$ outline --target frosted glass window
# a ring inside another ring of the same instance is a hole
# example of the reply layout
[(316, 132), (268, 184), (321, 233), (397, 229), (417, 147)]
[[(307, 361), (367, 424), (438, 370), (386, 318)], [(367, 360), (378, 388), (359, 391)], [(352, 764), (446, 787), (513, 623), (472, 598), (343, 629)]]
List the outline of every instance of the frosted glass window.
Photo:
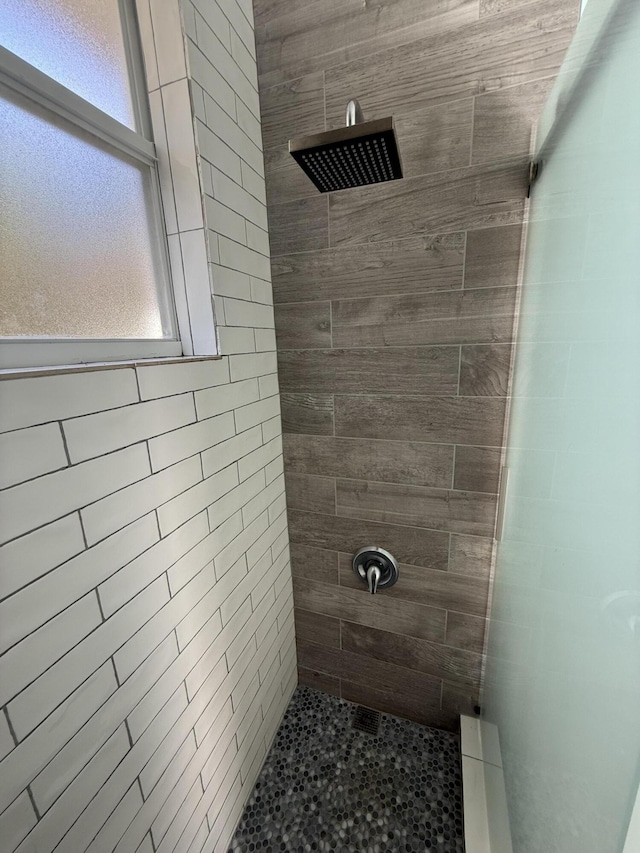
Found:
[(130, 85), (118, 0), (0, 0), (0, 40), (3, 46), (58, 82), (129, 127), (134, 128), (135, 124)]
[(167, 338), (172, 336), (172, 313), (165, 294), (165, 277), (159, 266), (158, 240), (152, 203), (152, 171), (10, 90), (0, 87), (0, 319), (0, 336), (90, 339)]

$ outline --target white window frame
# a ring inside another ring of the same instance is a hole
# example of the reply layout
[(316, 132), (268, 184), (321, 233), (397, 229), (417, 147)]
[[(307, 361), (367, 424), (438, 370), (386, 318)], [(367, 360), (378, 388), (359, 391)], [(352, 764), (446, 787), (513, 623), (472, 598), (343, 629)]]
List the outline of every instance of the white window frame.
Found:
[[(167, 302), (171, 305), (173, 334), (171, 339), (46, 339), (34, 337), (0, 339), (0, 372), (12, 372), (16, 370), (167, 358), (214, 356), (218, 354), (207, 252), (191, 252), (191, 257), (185, 259), (185, 248), (194, 246), (200, 233), (205, 248), (205, 226), (202, 211), (202, 189), (193, 127), (182, 142), (181, 151), (173, 151), (166, 143), (169, 118), (164, 109), (154, 111), (150, 106), (152, 91), (162, 101), (162, 90), (157, 72), (161, 62), (170, 62), (174, 69), (181, 61), (184, 71), (185, 106), (191, 114), (182, 26), (171, 45), (162, 45), (172, 55), (163, 57), (157, 52), (150, 17), (154, 7), (166, 15), (169, 4), (180, 22), (179, 0), (152, 2), (151, 12), (147, 0), (136, 0), (138, 23), (133, 0), (119, 0), (125, 51), (129, 68), (130, 88), (137, 131), (128, 127), (0, 45), (0, 82), (114, 148), (114, 157), (119, 151), (149, 169), (152, 188), (152, 227), (156, 230), (157, 259), (163, 280), (157, 286), (165, 288)], [(180, 227), (169, 228), (168, 206), (175, 204), (176, 193), (191, 195), (191, 209), (200, 210), (200, 220), (188, 222), (189, 239), (186, 247)], [(189, 180), (183, 180), (184, 169), (171, 168), (170, 160), (176, 159), (181, 162), (190, 160)], [(179, 175), (185, 185), (177, 186), (172, 175)], [(152, 139), (165, 141), (157, 148)]]

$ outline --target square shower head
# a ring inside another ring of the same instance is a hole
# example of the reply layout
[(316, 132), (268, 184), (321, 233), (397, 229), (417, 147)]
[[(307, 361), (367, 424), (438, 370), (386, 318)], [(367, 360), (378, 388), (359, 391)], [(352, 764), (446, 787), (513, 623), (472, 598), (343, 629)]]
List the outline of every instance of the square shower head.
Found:
[(318, 134), (290, 140), (288, 150), (320, 192), (327, 192), (379, 183), (402, 178), (402, 169), (392, 117), (364, 122)]

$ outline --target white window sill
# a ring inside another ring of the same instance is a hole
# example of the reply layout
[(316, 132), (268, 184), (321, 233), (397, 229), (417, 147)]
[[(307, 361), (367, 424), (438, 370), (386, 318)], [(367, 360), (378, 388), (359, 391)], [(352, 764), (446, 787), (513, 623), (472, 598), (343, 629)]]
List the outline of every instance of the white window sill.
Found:
[(45, 376), (61, 374), (81, 373), (93, 371), (99, 371), (116, 369), (124, 367), (148, 366), (221, 360), (223, 355), (211, 355), (209, 356), (184, 356), (178, 357), (174, 356), (155, 358), (75, 364), (45, 367), (11, 368), (0, 370), (0, 381), (20, 378)]

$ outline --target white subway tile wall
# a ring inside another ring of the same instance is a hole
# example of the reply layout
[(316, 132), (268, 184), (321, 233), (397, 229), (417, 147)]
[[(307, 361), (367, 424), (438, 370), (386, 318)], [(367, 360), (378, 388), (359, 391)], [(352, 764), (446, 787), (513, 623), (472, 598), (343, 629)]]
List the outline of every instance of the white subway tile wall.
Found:
[[(174, 267), (174, 274), (206, 251), (214, 289), (222, 359), (13, 379), (0, 382), (0, 832), (2, 851), (24, 853), (222, 853), (226, 848), (297, 681), (280, 418), (252, 13), (248, 0), (182, 0), (186, 62), (176, 5), (138, 0), (143, 38), (154, 38), (158, 62), (146, 70), (155, 110), (164, 101), (173, 160), (161, 179), (171, 187), (168, 221), (188, 233), (180, 235), (184, 260)], [(194, 105), (199, 163), (181, 162), (184, 102), (178, 95), (187, 86)], [(191, 184), (199, 173), (206, 219), (204, 231), (178, 172)]]

